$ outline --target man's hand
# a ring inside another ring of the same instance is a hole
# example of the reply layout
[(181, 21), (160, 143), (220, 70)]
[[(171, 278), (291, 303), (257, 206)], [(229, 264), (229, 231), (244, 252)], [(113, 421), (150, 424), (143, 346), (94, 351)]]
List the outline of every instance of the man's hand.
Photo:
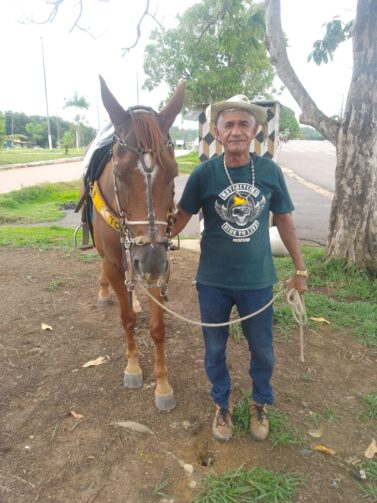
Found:
[(292, 289), (292, 288), (296, 289), (299, 295), (303, 295), (306, 291), (308, 291), (307, 283), (307, 279), (305, 276), (297, 275), (293, 275), (288, 281), (288, 290)]

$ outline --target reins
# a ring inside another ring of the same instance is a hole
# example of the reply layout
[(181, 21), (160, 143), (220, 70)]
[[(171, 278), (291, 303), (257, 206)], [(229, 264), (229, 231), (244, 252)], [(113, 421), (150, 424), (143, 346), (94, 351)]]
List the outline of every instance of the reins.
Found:
[[(173, 311), (160, 302), (154, 297), (151, 294), (145, 286), (141, 284), (139, 284), (145, 293), (158, 305), (167, 312), (177, 318), (190, 324), (203, 327), (218, 327), (229, 326), (246, 320), (256, 316), (264, 311), (271, 305), (285, 292), (282, 288), (268, 303), (258, 310), (247, 315), (227, 322), (219, 323), (207, 323), (190, 319)], [(304, 345), (303, 328), (307, 323), (307, 315), (304, 300), (301, 298), (296, 289), (292, 288), (286, 292), (286, 300), (291, 309), (293, 317), (299, 327), (300, 351), (300, 361), (304, 363)]]

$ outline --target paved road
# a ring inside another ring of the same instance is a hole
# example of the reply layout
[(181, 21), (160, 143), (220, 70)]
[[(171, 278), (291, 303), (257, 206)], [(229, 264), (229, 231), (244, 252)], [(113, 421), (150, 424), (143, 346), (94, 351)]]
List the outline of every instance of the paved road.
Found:
[[(327, 238), (328, 226), (334, 183), (335, 164), (336, 160), (334, 147), (328, 142), (290, 141), (281, 147), (277, 160), (284, 172), (288, 187), (296, 209), (294, 213), (295, 224), (300, 238), (325, 244)], [(82, 165), (79, 161), (70, 163), (49, 165), (7, 170), (0, 170), (0, 192), (6, 192), (39, 183), (46, 182), (68, 181), (81, 178), (82, 172)], [(197, 237), (199, 233), (198, 217), (194, 216), (189, 223), (184, 232), (184, 236)], [(179, 200), (188, 176), (182, 175), (176, 179), (176, 200)], [(65, 224), (74, 226), (77, 221), (77, 215), (68, 214), (64, 221)]]

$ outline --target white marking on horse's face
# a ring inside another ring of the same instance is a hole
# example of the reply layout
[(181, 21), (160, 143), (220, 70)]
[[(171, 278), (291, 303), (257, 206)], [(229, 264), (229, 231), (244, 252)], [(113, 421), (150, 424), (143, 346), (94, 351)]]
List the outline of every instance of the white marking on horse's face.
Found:
[[(153, 165), (153, 170), (151, 174), (152, 180), (152, 184), (158, 172), (159, 168), (158, 164), (155, 164), (153, 159), (150, 153), (145, 153), (143, 157), (144, 162), (147, 168), (150, 169)], [(142, 173), (145, 179), (145, 183), (147, 184), (147, 174), (143, 168), (143, 166), (140, 160), (138, 160), (137, 165), (137, 167), (138, 171)]]

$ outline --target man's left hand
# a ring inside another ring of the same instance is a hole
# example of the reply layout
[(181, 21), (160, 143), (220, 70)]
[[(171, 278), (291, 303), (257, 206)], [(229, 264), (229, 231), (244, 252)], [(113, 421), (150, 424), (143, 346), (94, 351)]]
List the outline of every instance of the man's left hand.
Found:
[(288, 290), (292, 289), (292, 288), (296, 289), (299, 294), (299, 295), (303, 295), (308, 289), (307, 284), (307, 278), (304, 276), (298, 275), (294, 275), (289, 279), (288, 284)]

